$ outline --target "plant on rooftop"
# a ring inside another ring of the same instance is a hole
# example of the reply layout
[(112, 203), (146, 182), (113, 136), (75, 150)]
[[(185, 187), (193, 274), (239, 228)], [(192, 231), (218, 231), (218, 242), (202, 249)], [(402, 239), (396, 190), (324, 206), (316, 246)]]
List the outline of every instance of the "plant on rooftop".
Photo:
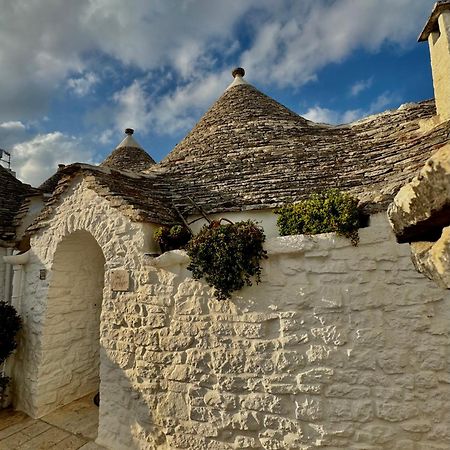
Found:
[(204, 226), (198, 234), (192, 238), (186, 248), (191, 260), (188, 269), (192, 271), (194, 279), (204, 278), (209, 285), (215, 288), (215, 295), (218, 300), (224, 300), (230, 298), (233, 292), (240, 289), (246, 285), (251, 286), (253, 281), (260, 282), (261, 271), (260, 260), (267, 258), (266, 251), (262, 248), (266, 237), (261, 227), (249, 220), (240, 222), (223, 224), (219, 221), (213, 221), (209, 224)]
[(311, 234), (316, 234), (330, 232), (335, 232), (350, 239), (353, 245), (357, 245), (359, 241), (358, 229), (361, 225), (361, 214), (358, 208), (358, 200), (349, 194), (335, 189), (331, 189), (318, 193), (314, 193), (307, 199), (291, 204), (284, 205), (275, 212), (278, 214), (277, 224), (279, 229), (280, 235)]
[[(16, 347), (15, 337), (21, 326), (21, 320), (16, 311), (12, 306), (0, 300), (0, 368), (10, 355)], [(0, 405), (2, 404), (5, 396), (6, 389), (9, 383), (9, 378), (3, 375), (3, 370), (0, 373)]]
[(191, 237), (191, 233), (185, 226), (176, 224), (170, 227), (166, 226), (159, 227), (154, 234), (154, 238), (163, 253), (167, 251), (183, 248), (185, 247)]

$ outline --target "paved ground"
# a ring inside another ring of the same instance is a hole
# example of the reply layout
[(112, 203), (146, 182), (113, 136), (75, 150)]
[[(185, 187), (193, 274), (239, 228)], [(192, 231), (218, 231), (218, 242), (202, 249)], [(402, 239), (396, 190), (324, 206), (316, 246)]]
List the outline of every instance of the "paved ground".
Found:
[(9, 410), (0, 410), (0, 450), (77, 450), (99, 450), (104, 448), (94, 443), (97, 434), (98, 424), (98, 409), (92, 402), (93, 394), (92, 394), (63, 407), (37, 420), (31, 418), (22, 412)]

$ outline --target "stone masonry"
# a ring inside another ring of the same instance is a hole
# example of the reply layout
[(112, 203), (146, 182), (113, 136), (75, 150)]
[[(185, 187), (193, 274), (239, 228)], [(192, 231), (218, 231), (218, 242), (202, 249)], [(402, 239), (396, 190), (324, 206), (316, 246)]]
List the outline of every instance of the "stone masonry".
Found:
[[(19, 345), (14, 360), (14, 372), (15, 406), (36, 418), (41, 417), (62, 404), (70, 402), (70, 397), (63, 399), (58, 391), (59, 387), (71, 383), (55, 382), (55, 375), (58, 380), (70, 380), (70, 375), (76, 368), (60, 356), (67, 353), (81, 359), (68, 342), (73, 342), (80, 338), (80, 315), (74, 322), (73, 309), (89, 309), (92, 314), (93, 299), (85, 298), (81, 295), (88, 279), (92, 281), (104, 270), (95, 264), (97, 276), (88, 277), (89, 266), (93, 268), (90, 256), (96, 254), (93, 249), (86, 248), (87, 245), (99, 246), (107, 263), (104, 267), (105, 280), (109, 280), (110, 271), (116, 268), (133, 268), (142, 254), (148, 250), (148, 236), (152, 234), (150, 225), (132, 223), (110, 206), (109, 202), (96, 194), (93, 190), (86, 188), (86, 182), (78, 180), (68, 191), (52, 221), (52, 226), (33, 237), (30, 261), (26, 267), (26, 275), (23, 298), (18, 308), (23, 321), (23, 328), (19, 335)], [(76, 257), (76, 248), (70, 251), (70, 238), (81, 230), (91, 236), (91, 240), (81, 240), (79, 252), (84, 260)], [(68, 288), (75, 289), (80, 305), (72, 305), (73, 299), (68, 299)], [(69, 275), (65, 277), (66, 285), (61, 283), (62, 277), (57, 273), (69, 271)], [(57, 266), (54, 262), (58, 257), (58, 248), (64, 251)], [(46, 279), (40, 279), (41, 270), (46, 270)], [(84, 387), (80, 386), (80, 392), (84, 392)], [(99, 344), (92, 342), (93, 348)], [(79, 286), (72, 286), (78, 281)], [(93, 360), (94, 366), (99, 364)], [(105, 290), (104, 297), (109, 293)]]
[[(69, 373), (75, 369), (67, 361), (56, 369), (52, 353), (45, 350), (45, 336), (57, 335), (57, 331), (46, 318), (57, 299), (49, 295), (56, 279), (53, 261), (66, 240), (82, 229), (99, 245), (106, 260), (100, 331), (100, 402), (98, 443), (112, 449), (340, 449), (449, 449), (450, 443), (448, 403), (450, 399), (449, 358), (449, 294), (415, 271), (410, 259), (408, 246), (397, 245), (384, 213), (372, 216), (370, 226), (360, 230), (361, 243), (356, 247), (335, 235), (275, 237), (266, 240), (269, 259), (264, 262), (262, 284), (241, 290), (231, 301), (217, 302), (207, 284), (193, 280), (186, 268), (187, 258), (178, 252), (155, 259), (145, 254), (151, 247), (151, 226), (132, 222), (80, 180), (64, 193), (48, 227), (33, 236), (30, 262), (26, 268), (26, 299), (21, 306), (24, 327), (15, 364), (18, 407), (37, 418), (57, 407), (51, 374), (58, 370)], [(117, 269), (129, 271), (131, 285), (126, 293), (112, 290), (111, 271)], [(38, 275), (41, 268), (48, 268), (47, 280), (40, 280)], [(75, 329), (67, 315), (68, 333)]]
[(166, 268), (154, 269), (155, 259), (146, 257), (141, 268), (133, 273), (134, 292), (111, 294), (104, 299), (101, 342), (106, 356), (103, 361), (101, 394), (104, 401), (98, 442), (115, 449), (139, 448), (144, 449), (382, 449), (413, 450), (448, 449), (450, 445), (448, 402), (450, 398), (448, 322), (450, 313), (448, 294), (417, 273), (411, 263), (407, 246), (396, 245), (384, 215), (372, 216), (371, 227), (360, 230), (361, 242), (355, 249), (347, 240), (328, 235), (313, 237), (296, 236), (270, 239), (267, 243), (269, 258), (264, 266), (263, 284), (245, 289), (231, 301), (219, 302), (213, 298), (210, 287), (191, 279), (183, 257)]

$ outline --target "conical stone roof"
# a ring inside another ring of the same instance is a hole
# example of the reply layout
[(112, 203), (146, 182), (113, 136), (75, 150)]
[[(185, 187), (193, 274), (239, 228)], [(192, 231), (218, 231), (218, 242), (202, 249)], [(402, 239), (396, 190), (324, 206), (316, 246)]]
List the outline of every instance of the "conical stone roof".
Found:
[(214, 156), (221, 158), (231, 158), (239, 154), (244, 155), (247, 150), (266, 147), (275, 148), (281, 146), (287, 149), (291, 144), (291, 138), (305, 132), (309, 128), (308, 121), (258, 90), (248, 83), (231, 84), (226, 91), (200, 120), (193, 129), (172, 151), (162, 162), (162, 165), (182, 160), (190, 160), (199, 158), (198, 163), (205, 157), (209, 159)]
[(351, 192), (368, 204), (375, 204), (384, 209), (401, 186), (407, 182), (436, 148), (447, 140), (449, 124), (422, 131), (420, 122), (435, 115), (435, 104), (431, 101), (408, 105), (347, 125), (334, 126), (314, 123), (303, 118), (242, 80), (242, 76), (238, 73), (233, 82), (187, 135), (162, 162), (145, 171), (147, 173), (164, 173), (173, 193), (173, 203), (179, 206), (188, 205), (188, 196), (211, 212), (218, 211), (272, 208), (284, 203), (299, 200), (324, 189), (335, 188)]
[(155, 164), (145, 152), (141, 161), (131, 158), (142, 148), (128, 136), (102, 165), (129, 171), (133, 166), (137, 172), (148, 166), (141, 174), (120, 172), (104, 167), (74, 164), (63, 169), (65, 175), (40, 217), (30, 229), (35, 230), (47, 225), (58, 198), (78, 173), (88, 174), (94, 189), (106, 198), (117, 198), (121, 209), (129, 205), (129, 216), (132, 220), (168, 224), (178, 220), (178, 211), (192, 210), (191, 198), (209, 213), (274, 208), (286, 202), (296, 201), (325, 188), (339, 188), (358, 196), (369, 212), (385, 210), (398, 190), (415, 175), (432, 153), (449, 141), (450, 121), (429, 128), (430, 120), (436, 113), (434, 101), (410, 104), (346, 125), (334, 126), (311, 123), (262, 93), (244, 81), (238, 72), (233, 82), (193, 129), (160, 164)]
[(124, 139), (116, 148), (100, 165), (100, 166), (113, 168), (119, 170), (126, 170), (141, 173), (156, 163), (151, 156), (142, 148), (132, 136), (134, 130), (127, 128), (125, 132), (127, 136)]

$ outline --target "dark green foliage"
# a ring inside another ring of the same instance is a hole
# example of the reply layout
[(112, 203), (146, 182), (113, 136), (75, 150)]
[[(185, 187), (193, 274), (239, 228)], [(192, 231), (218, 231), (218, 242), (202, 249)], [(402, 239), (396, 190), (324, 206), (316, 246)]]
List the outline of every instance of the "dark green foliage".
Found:
[(15, 337), (21, 326), (21, 320), (14, 308), (2, 301), (0, 301), (0, 363), (3, 363), (16, 347)]
[(332, 189), (319, 193), (312, 194), (309, 198), (294, 204), (289, 204), (280, 208), (275, 212), (279, 215), (277, 222), (279, 229), (281, 235), (310, 234), (316, 234), (329, 232), (333, 232), (351, 239), (353, 245), (357, 245), (359, 241), (358, 230), (360, 226), (360, 213), (358, 207), (358, 200), (347, 193)]
[(185, 226), (181, 225), (175, 225), (171, 227), (164, 226), (157, 229), (154, 234), (154, 238), (158, 243), (162, 252), (183, 248), (185, 247), (191, 237), (191, 233)]
[(246, 285), (252, 285), (252, 277), (259, 284), (261, 272), (260, 260), (267, 257), (263, 245), (265, 238), (262, 228), (251, 221), (244, 221), (233, 224), (222, 224), (217, 221), (213, 221), (209, 225), (205, 225), (197, 235), (193, 237), (186, 248), (187, 252), (191, 259), (188, 269), (191, 270), (195, 279), (205, 278), (206, 282), (215, 289), (215, 294), (218, 300), (222, 300), (230, 298), (233, 291), (239, 290)]
[[(16, 347), (15, 337), (21, 326), (21, 320), (14, 308), (2, 301), (0, 301), (0, 366), (5, 360), (11, 354)], [(9, 382), (9, 378), (0, 375), (0, 400), (3, 398), (4, 392)]]

